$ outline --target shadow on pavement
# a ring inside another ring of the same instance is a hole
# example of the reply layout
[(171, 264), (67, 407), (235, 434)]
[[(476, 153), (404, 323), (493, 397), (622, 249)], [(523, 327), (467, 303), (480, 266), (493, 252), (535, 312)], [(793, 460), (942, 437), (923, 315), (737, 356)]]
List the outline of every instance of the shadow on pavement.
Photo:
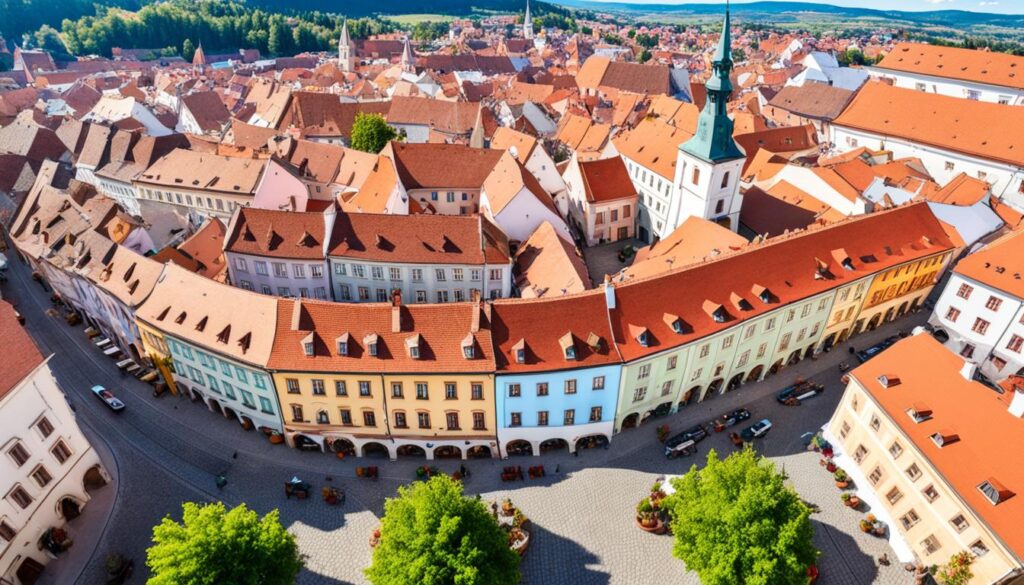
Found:
[(610, 582), (610, 574), (590, 568), (602, 564), (598, 557), (575, 542), (555, 534), (532, 522), (528, 527), (531, 534), (531, 542), (520, 566), (523, 585), (534, 584), (557, 583), (577, 585), (604, 585)]

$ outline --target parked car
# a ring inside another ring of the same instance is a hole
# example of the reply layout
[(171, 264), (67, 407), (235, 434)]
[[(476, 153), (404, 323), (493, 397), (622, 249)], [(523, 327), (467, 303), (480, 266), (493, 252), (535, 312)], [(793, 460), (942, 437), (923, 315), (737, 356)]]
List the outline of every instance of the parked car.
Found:
[(90, 390), (112, 410), (116, 412), (121, 412), (125, 408), (125, 404), (104, 387), (100, 385), (95, 385)]
[(741, 408), (722, 415), (715, 420), (716, 431), (720, 431), (725, 428), (729, 427), (751, 418), (751, 413), (746, 409)]
[(785, 388), (777, 394), (777, 401), (783, 404), (787, 404), (794, 400), (798, 403), (803, 400), (816, 396), (824, 391), (824, 385), (809, 382), (803, 382)]
[(768, 433), (773, 426), (769, 419), (763, 419), (745, 429), (741, 433), (742, 440), (749, 441), (753, 439), (762, 437)]
[(667, 448), (673, 448), (680, 444), (688, 441), (699, 442), (708, 436), (708, 433), (706, 429), (700, 425), (697, 425), (693, 427), (677, 434), (667, 440), (665, 444)]
[(696, 444), (692, 439), (680, 442), (666, 444), (665, 451), (666, 458), (673, 459), (682, 456), (688, 456), (696, 453)]
[(899, 336), (892, 336), (879, 343), (857, 352), (856, 356), (859, 362), (863, 363), (874, 357), (886, 349), (899, 340)]

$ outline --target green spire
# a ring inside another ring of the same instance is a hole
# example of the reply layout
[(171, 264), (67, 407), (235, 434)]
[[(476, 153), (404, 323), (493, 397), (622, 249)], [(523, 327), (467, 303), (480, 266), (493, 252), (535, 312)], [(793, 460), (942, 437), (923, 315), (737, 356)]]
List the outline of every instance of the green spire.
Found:
[(731, 52), (730, 15), (727, 3), (723, 30), (713, 57), (713, 74), (705, 85), (707, 96), (706, 104), (699, 116), (696, 135), (680, 147), (687, 153), (709, 162), (716, 162), (735, 159), (745, 156), (733, 139), (733, 123), (727, 113), (727, 102), (733, 90), (730, 79), (730, 74), (733, 68)]

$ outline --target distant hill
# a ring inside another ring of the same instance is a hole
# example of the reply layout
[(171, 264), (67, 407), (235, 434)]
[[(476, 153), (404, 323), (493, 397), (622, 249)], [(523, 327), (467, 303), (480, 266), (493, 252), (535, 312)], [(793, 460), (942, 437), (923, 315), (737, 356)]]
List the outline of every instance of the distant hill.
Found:
[[(813, 14), (852, 19), (880, 19), (956, 28), (986, 26), (993, 26), (1005, 28), (1024, 28), (1024, 15), (1007, 15), (956, 10), (940, 10), (919, 12), (843, 7), (820, 3), (798, 2), (759, 2), (731, 4), (732, 15), (755, 20), (786, 18), (799, 19)], [(555, 3), (569, 7), (608, 12), (619, 12), (637, 14), (662, 14), (678, 16), (711, 16), (724, 14), (726, 4), (643, 4), (620, 2), (603, 2), (587, 0), (555, 0)]]

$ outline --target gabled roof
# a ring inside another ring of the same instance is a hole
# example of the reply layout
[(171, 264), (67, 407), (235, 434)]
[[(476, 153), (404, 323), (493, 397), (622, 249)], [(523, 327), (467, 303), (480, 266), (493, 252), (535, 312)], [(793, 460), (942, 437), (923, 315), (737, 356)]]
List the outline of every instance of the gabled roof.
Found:
[(523, 298), (550, 297), (579, 293), (592, 287), (586, 264), (572, 243), (560, 236), (549, 222), (543, 221), (517, 251), (515, 257), (516, 286)]
[(745, 238), (725, 227), (698, 216), (690, 216), (674, 230), (667, 237), (637, 251), (633, 264), (622, 270), (617, 280), (643, 279), (719, 256), (744, 247), (748, 243)]
[(261, 209), (250, 207), (239, 207), (232, 222), (232, 231), (227, 236), (224, 243), (224, 251), (229, 252), (274, 258), (305, 259), (323, 259), (324, 214)]
[(633, 199), (637, 198), (637, 192), (621, 157), (615, 157), (590, 161), (577, 161), (582, 179), (587, 201), (591, 203), (600, 203), (625, 199)]
[[(919, 203), (853, 218), (827, 226), (771, 239), (710, 261), (651, 278), (614, 284), (618, 307), (612, 311), (613, 328), (623, 357), (630, 360), (678, 346), (715, 333), (736, 323), (823, 292), (901, 263), (951, 250), (953, 246), (942, 226), (925, 203)], [(715, 322), (701, 307), (708, 299), (725, 306), (734, 292), (751, 303), (752, 310), (740, 312), (728, 305), (729, 318), (722, 322)], [(689, 333), (676, 334), (662, 319), (664, 311), (678, 315), (693, 328)], [(644, 326), (650, 330), (650, 342), (646, 348), (628, 335), (628, 325)], [(832, 250), (844, 248), (854, 260), (854, 270), (847, 270), (832, 259)], [(763, 302), (750, 292), (754, 285), (766, 286), (775, 297), (770, 303)], [(830, 278), (816, 278), (819, 260), (826, 261)]]
[(14, 307), (8, 302), (0, 300), (0, 336), (4, 341), (4, 365), (0, 370), (0, 400), (6, 395), (44, 361), (43, 356), (36, 345), (17, 319)]
[(855, 92), (821, 83), (808, 83), (802, 86), (786, 86), (770, 100), (769, 105), (785, 110), (802, 117), (812, 119), (830, 121), (839, 116), (853, 98)]
[(181, 98), (182, 104), (191, 114), (203, 132), (220, 132), (231, 119), (231, 115), (218, 94), (213, 91), (201, 91), (188, 94)]
[(500, 150), (483, 149), (451, 144), (416, 144), (400, 142), (392, 142), (389, 146), (394, 158), (394, 163), (403, 186), (407, 189), (454, 188), (479, 189), (504, 153)]
[[(269, 364), (270, 368), (284, 371), (395, 373), (407, 372), (485, 374), (494, 370), (494, 358), (487, 321), (483, 318), (477, 319), (479, 329), (473, 332), (474, 312), (482, 311), (478, 303), (458, 303), (393, 306), (387, 303), (337, 303), (305, 299), (301, 301), (280, 300), (276, 318), (276, 336)], [(418, 334), (420, 338), (420, 358), (411, 358), (406, 348), (407, 339)], [(471, 333), (476, 356), (469, 360), (463, 355), (462, 340)], [(303, 350), (302, 341), (313, 333), (314, 356), (306, 356)], [(338, 355), (337, 339), (348, 333), (347, 355)], [(376, 339), (378, 356), (370, 356), (367, 346), (367, 339)], [(396, 310), (400, 331), (393, 330)]]
[[(1024, 167), (1024, 149), (1019, 142), (1019, 137), (1024, 134), (1024, 109), (994, 103), (962, 99), (895, 87), (882, 83), (866, 83), (839, 118), (835, 119), (835, 125), (853, 128), (891, 137), (897, 137), (988, 160), (993, 160)], [(991, 128), (1000, 128), (1000, 132), (992, 133)]]
[(1024, 268), (1021, 264), (1021, 258), (1024, 258), (1024, 231), (1019, 230), (1006, 234), (983, 248), (965, 257), (956, 264), (954, 271), (967, 277), (1020, 299), (1024, 299)]
[(557, 210), (551, 197), (543, 188), (534, 176), (518, 161), (505, 151), (495, 165), (482, 186), (482, 191), (487, 195), (492, 214), (496, 216), (524, 190), (530, 194), (546, 207), (557, 214)]
[(1017, 89), (1024, 89), (1024, 57), (996, 51), (986, 51), (917, 43), (902, 42), (896, 45), (876, 66), (878, 68), (974, 82)]
[(255, 191), (265, 165), (266, 160), (222, 156), (178, 148), (162, 157), (139, 176), (138, 181), (175, 188), (213, 191), (237, 195), (252, 195)]
[(468, 134), (473, 128), (480, 112), (480, 104), (475, 102), (454, 102), (417, 97), (397, 96), (391, 101), (387, 119), (390, 124), (421, 125), (428, 126), (433, 130), (449, 134)]

